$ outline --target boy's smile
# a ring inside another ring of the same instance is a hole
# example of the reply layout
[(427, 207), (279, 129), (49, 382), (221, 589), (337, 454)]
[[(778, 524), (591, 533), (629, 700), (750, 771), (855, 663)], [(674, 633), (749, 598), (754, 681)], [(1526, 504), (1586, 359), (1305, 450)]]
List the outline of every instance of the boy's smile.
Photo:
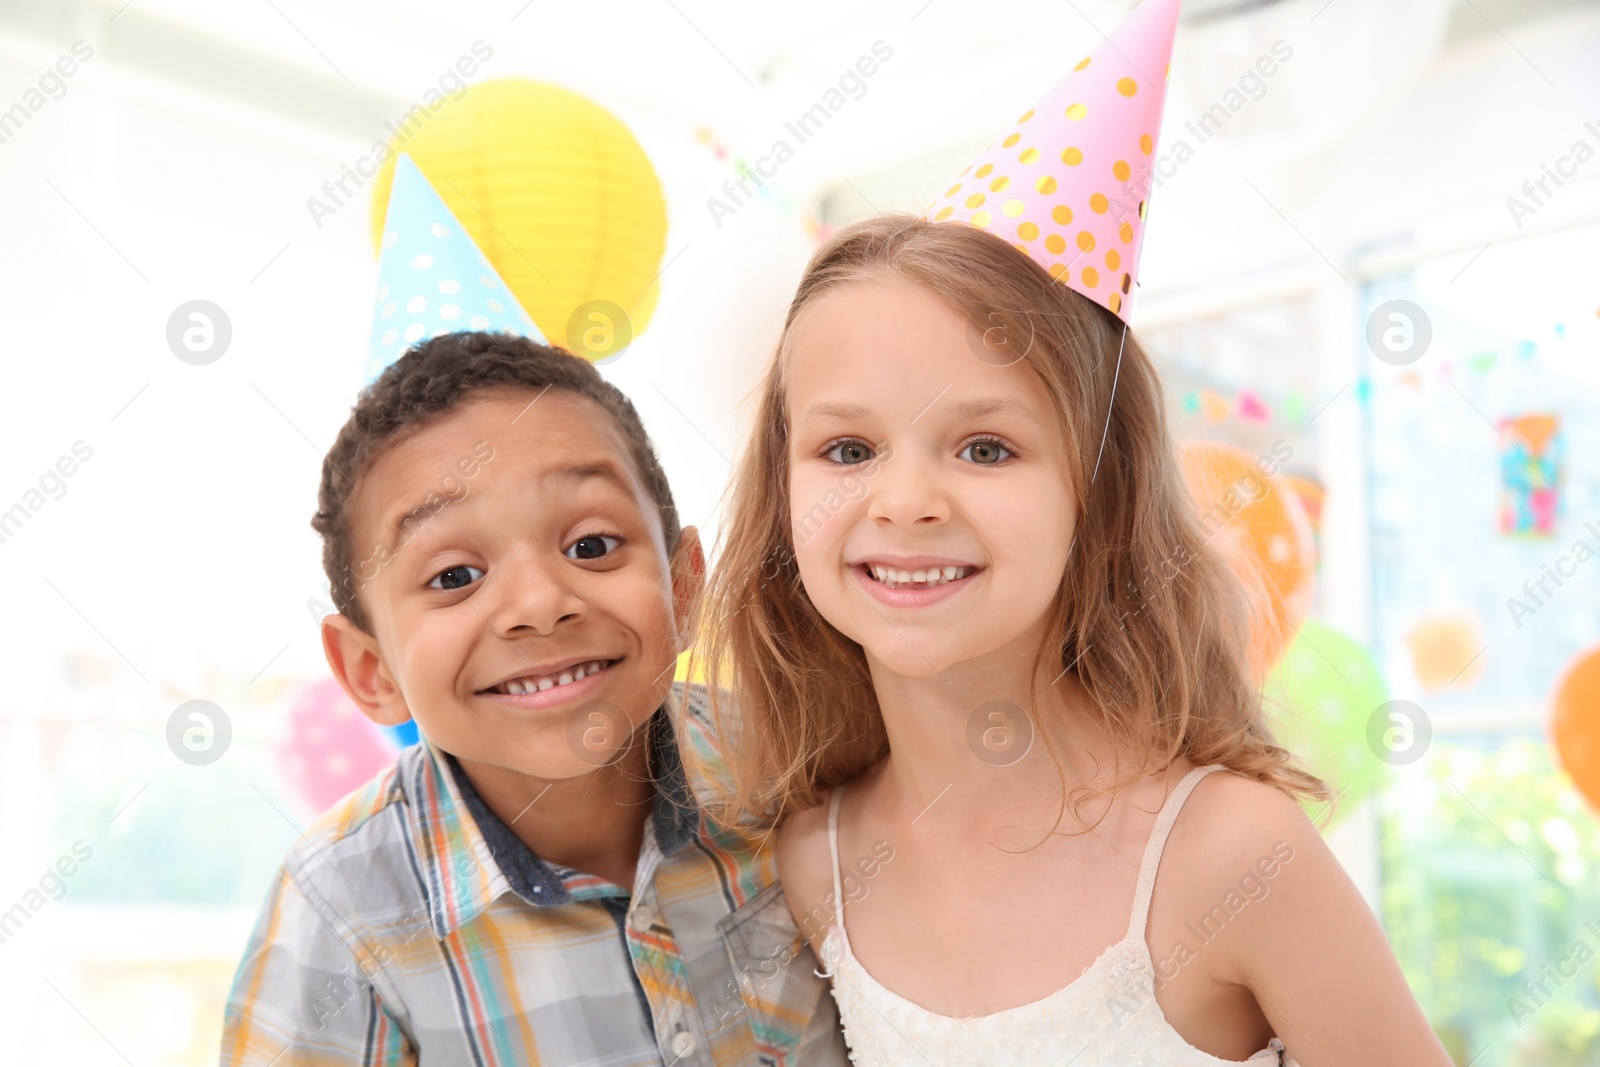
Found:
[[(668, 563), (658, 510), (631, 464), (623, 435), (597, 403), (561, 390), (498, 389), (470, 398), (444, 416), (388, 446), (370, 468), (352, 502), (351, 527), (358, 553), (376, 545), (359, 592), (376, 632), (365, 636), (339, 615), (329, 621), (363, 644), (365, 655), (346, 658), (352, 683), (370, 692), (371, 715), (383, 722), (415, 718), (424, 736), (460, 761), (476, 781), (511, 774), (549, 781), (580, 777), (616, 754), (665, 699), (698, 581), (699, 547), (694, 530), (682, 531), (674, 566)], [(441, 504), (439, 486), (454, 487)]]
[[(553, 706), (563, 701), (590, 695), (598, 686), (598, 675), (621, 662), (620, 658), (599, 658), (589, 660), (533, 665), (531, 669), (481, 691), (478, 695), (501, 695), (518, 698), (513, 702), (514, 706), (532, 709)], [(578, 684), (593, 679), (590, 685), (585, 686)]]

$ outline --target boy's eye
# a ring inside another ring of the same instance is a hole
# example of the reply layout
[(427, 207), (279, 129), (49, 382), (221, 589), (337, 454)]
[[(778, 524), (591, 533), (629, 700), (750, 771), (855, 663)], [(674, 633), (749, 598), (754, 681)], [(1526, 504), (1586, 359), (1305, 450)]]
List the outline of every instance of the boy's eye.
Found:
[(873, 456), (873, 449), (864, 442), (859, 440), (846, 440), (833, 445), (823, 454), (835, 463), (842, 465), (855, 465), (869, 461)]
[(620, 538), (604, 535), (591, 535), (582, 538), (575, 542), (564, 551), (569, 558), (580, 560), (590, 560), (599, 558), (616, 550), (620, 545)]
[(996, 439), (978, 439), (968, 444), (958, 455), (978, 465), (995, 465), (1014, 454)]
[(448, 591), (463, 588), (481, 579), (485, 572), (481, 569), (465, 565), (457, 565), (441, 572), (430, 581), (429, 587)]

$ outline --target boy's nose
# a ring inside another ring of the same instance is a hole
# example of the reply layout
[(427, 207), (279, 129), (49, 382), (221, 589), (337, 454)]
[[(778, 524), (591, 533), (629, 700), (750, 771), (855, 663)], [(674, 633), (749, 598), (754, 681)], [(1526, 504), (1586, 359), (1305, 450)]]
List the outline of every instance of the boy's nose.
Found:
[(486, 618), (497, 635), (509, 638), (521, 631), (531, 630), (541, 636), (550, 636), (563, 624), (581, 621), (587, 615), (587, 605), (566, 580), (565, 567), (531, 550), (522, 550), (509, 555), (487, 579), (496, 586)]

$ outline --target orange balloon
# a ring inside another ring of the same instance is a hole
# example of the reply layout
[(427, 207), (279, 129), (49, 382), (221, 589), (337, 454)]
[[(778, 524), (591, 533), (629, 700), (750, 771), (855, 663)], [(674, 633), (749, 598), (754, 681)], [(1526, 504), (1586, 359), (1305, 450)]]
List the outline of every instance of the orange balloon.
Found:
[(1567, 668), (1555, 688), (1551, 732), (1558, 758), (1579, 791), (1596, 807), (1600, 809), (1600, 645), (1578, 655)]
[(1275, 477), (1278, 461), (1269, 454), (1258, 459), (1242, 448), (1221, 442), (1193, 441), (1180, 445), (1179, 454), (1201, 535), (1229, 561), (1245, 589), (1252, 606), (1251, 664), (1258, 678), (1264, 677), (1282, 654), (1294, 632), (1309, 610), (1314, 589), (1315, 551), (1310, 522), (1295, 493)]
[(1405, 642), (1411, 655), (1414, 672), (1425, 693), (1431, 694), (1448, 689), (1467, 689), (1480, 680), (1489, 662), (1483, 655), (1486, 643), (1481, 622), (1474, 612), (1421, 616), (1406, 633)]
[(1279, 479), (1291, 489), (1308, 516), (1314, 539), (1321, 536), (1321, 519), (1326, 493), (1325, 487), (1312, 476), (1284, 474)]

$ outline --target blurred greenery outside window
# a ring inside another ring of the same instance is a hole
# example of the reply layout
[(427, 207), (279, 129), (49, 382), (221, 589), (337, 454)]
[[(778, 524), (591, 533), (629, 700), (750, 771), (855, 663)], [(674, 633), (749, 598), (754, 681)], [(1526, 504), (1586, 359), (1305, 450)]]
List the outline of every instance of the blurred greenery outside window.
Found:
[(1529, 732), (1437, 739), (1425, 759), (1396, 776), (1379, 801), (1382, 824), (1382, 911), (1387, 932), (1413, 991), (1458, 1065), (1478, 1067), (1575, 1067), (1600, 1064), (1600, 841), (1593, 814), (1555, 765), (1546, 738)]

